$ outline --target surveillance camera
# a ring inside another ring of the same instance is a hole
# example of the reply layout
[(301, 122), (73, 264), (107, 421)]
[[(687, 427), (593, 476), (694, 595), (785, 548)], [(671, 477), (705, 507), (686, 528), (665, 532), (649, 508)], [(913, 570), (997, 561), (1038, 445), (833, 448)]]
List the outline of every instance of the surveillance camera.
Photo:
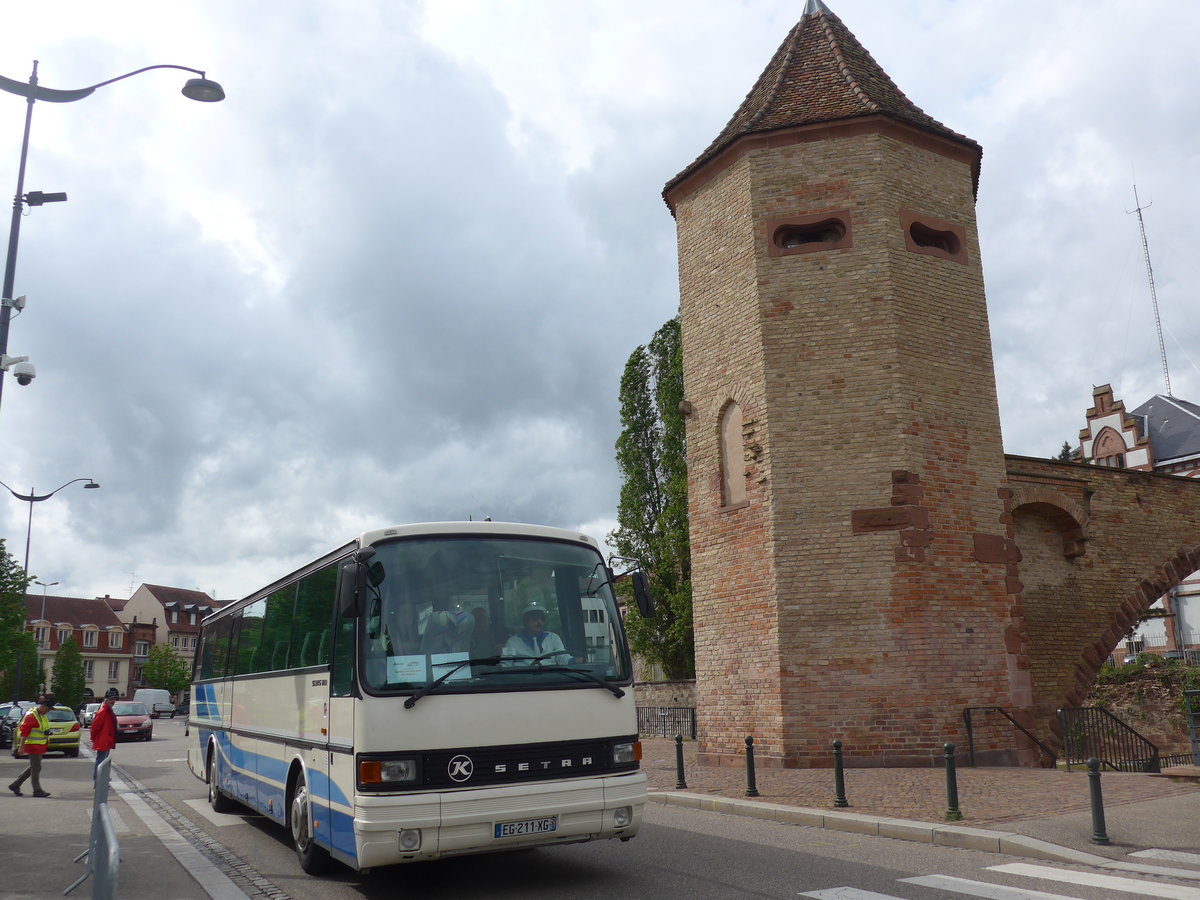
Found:
[(34, 364), (27, 362), (22, 362), (16, 364), (11, 367), (11, 371), (20, 386), (29, 385), (36, 376), (36, 370)]

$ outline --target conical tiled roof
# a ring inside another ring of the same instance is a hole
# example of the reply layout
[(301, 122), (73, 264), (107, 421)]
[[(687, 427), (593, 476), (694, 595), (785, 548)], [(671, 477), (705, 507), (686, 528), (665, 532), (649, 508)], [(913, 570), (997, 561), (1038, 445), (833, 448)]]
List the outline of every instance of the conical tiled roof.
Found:
[(781, 129), (877, 115), (882, 115), (980, 150), (979, 145), (927, 115), (906, 97), (837, 16), (819, 0), (808, 0), (803, 17), (792, 29), (729, 122), (706, 151), (665, 186), (664, 196), (674, 187), (741, 137)]

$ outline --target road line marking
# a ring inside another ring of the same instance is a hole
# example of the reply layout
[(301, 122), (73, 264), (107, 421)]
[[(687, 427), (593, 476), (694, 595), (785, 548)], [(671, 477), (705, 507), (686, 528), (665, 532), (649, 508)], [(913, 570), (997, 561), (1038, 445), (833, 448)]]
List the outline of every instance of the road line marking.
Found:
[(1068, 896), (975, 881), (945, 875), (931, 875), (927, 876), (899, 879), (902, 882), (985, 898), (989, 900), (1078, 900)]
[(887, 895), (851, 887), (837, 887), (811, 892), (803, 892), (799, 896), (814, 898), (818, 900), (903, 900), (892, 895)]
[(1149, 849), (1135, 852), (1128, 855), (1135, 857), (1159, 859), (1180, 862), (1190, 863), (1200, 865), (1200, 854), (1181, 851), (1158, 849)]
[(1022, 863), (987, 867), (992, 871), (1060, 881), (1080, 885), (1085, 885), (1138, 894), (1144, 897), (1160, 897), (1169, 900), (1200, 900), (1200, 889), (1186, 886), (1173, 886), (1151, 881), (1060, 869), (1044, 866)]
[(235, 813), (216, 813), (207, 801), (193, 799), (183, 801), (185, 805), (214, 825), (221, 827), (246, 824), (245, 818)]

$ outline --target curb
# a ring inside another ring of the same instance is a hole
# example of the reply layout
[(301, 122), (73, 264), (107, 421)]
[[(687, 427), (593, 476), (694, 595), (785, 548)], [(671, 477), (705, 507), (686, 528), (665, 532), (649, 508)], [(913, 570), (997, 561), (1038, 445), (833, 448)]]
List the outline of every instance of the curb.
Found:
[(876, 836), (941, 846), (1011, 855), (1046, 861), (1062, 862), (1200, 880), (1200, 871), (1126, 863), (1061, 846), (1039, 839), (1007, 832), (964, 826), (897, 819), (760, 802), (693, 793), (660, 791), (648, 793), (648, 801), (664, 805), (717, 812), (795, 825), (801, 825), (870, 836)]

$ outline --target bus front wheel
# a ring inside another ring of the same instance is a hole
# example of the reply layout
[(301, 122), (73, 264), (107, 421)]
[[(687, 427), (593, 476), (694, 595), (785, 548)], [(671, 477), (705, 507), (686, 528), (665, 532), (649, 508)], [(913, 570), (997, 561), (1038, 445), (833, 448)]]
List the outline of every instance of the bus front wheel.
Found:
[(233, 811), (233, 801), (221, 792), (218, 786), (217, 751), (214, 747), (209, 757), (208, 768), (208, 798), (212, 810), (217, 813), (228, 813)]
[(311, 875), (321, 874), (329, 870), (332, 861), (327, 851), (316, 843), (312, 831), (312, 821), (308, 795), (304, 776), (300, 774), (295, 786), (289, 811), (289, 827), (299, 862), (303, 871)]

